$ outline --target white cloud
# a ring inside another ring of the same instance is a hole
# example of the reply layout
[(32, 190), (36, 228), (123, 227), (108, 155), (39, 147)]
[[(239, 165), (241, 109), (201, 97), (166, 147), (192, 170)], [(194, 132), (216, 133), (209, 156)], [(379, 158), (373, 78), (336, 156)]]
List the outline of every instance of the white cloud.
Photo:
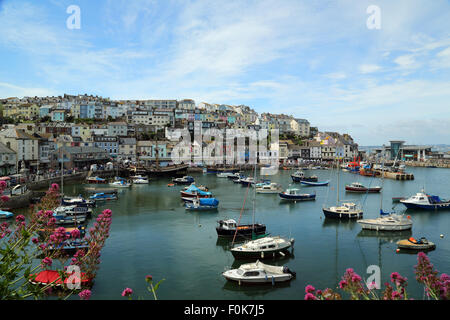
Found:
[(369, 64), (365, 64), (360, 66), (359, 67), (359, 71), (364, 74), (372, 73), (381, 70), (381, 67), (377, 65)]
[(415, 59), (413, 55), (403, 55), (398, 57), (393, 61), (400, 67), (403, 68), (416, 68), (419, 66)]

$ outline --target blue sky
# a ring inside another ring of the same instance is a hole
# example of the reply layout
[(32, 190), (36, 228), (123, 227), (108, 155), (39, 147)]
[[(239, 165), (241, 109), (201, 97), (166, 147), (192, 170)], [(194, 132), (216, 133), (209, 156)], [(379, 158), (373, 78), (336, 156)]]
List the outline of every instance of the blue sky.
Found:
[[(0, 0), (0, 97), (89, 93), (117, 99), (176, 99), (191, 98), (199, 102), (249, 105), (258, 112), (284, 113), (307, 119), (320, 129), (350, 133), (360, 145), (374, 145), (386, 143), (391, 139), (402, 139), (410, 143), (429, 144), (450, 143), (450, 5), (448, 0), (370, 0), (337, 1), (323, 0), (243, 0), (239, 1), (149, 0), (46, 0)], [(81, 10), (81, 29), (68, 30), (66, 8), (77, 4)], [(381, 11), (381, 29), (367, 29), (366, 22), (370, 15), (366, 11), (370, 5), (377, 5)]]

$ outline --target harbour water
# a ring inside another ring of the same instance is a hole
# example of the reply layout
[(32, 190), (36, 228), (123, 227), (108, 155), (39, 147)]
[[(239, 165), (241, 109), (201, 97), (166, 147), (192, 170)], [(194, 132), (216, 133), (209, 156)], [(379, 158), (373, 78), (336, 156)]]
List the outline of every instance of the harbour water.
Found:
[[(256, 194), (255, 201), (256, 222), (267, 224), (267, 232), (273, 235), (282, 235), (295, 239), (294, 255), (280, 260), (266, 260), (268, 264), (287, 265), (298, 274), (290, 283), (280, 286), (255, 286), (249, 287), (227, 282), (220, 274), (228, 267), (237, 267), (246, 261), (236, 261), (228, 250), (229, 242), (218, 240), (215, 228), (219, 219), (232, 218), (237, 221), (248, 189), (225, 178), (218, 178), (213, 174), (193, 174), (197, 185), (206, 185), (220, 202), (218, 212), (188, 212), (183, 206), (179, 191), (181, 186), (168, 187), (169, 177), (151, 181), (149, 185), (134, 185), (129, 189), (119, 189), (119, 199), (96, 207), (95, 213), (109, 207), (114, 213), (110, 236), (102, 252), (101, 263), (92, 292), (92, 299), (123, 299), (120, 294), (126, 286), (133, 289), (135, 298), (153, 299), (146, 289), (145, 275), (152, 275), (155, 281), (165, 278), (158, 291), (159, 299), (303, 299), (305, 286), (309, 284), (321, 289), (337, 287), (341, 277), (347, 268), (352, 268), (364, 278), (370, 277), (366, 272), (368, 265), (378, 265), (381, 269), (381, 283), (389, 282), (389, 275), (395, 271), (408, 278), (408, 290), (414, 299), (424, 299), (423, 287), (415, 281), (414, 268), (417, 261), (416, 254), (396, 253), (396, 241), (411, 236), (418, 238), (424, 236), (436, 243), (437, 248), (427, 254), (439, 272), (450, 272), (450, 211), (433, 212), (407, 211), (414, 223), (412, 233), (391, 233), (363, 232), (356, 221), (342, 222), (325, 219), (322, 210), (324, 204), (332, 205), (336, 203), (336, 170), (305, 170), (306, 175), (317, 175), (320, 181), (331, 179), (329, 187), (308, 187), (294, 184), (308, 193), (317, 192), (316, 200), (296, 203), (283, 201), (275, 194)], [(392, 197), (412, 195), (424, 188), (429, 193), (450, 198), (450, 170), (434, 168), (407, 168), (415, 177), (415, 181), (397, 181), (385, 179), (383, 190), (383, 210), (391, 210), (394, 205), (397, 212), (405, 211), (404, 205), (392, 203)], [(353, 182), (360, 182), (367, 186), (381, 185), (381, 180), (340, 171), (340, 199), (359, 201), (363, 206), (365, 219), (379, 216), (381, 194), (345, 194), (344, 185)], [(241, 223), (252, 223), (253, 189), (249, 188)], [(293, 171), (281, 171), (276, 175), (268, 178), (286, 188), (292, 183), (290, 176)], [(64, 189), (66, 195), (88, 195), (84, 189), (89, 185), (66, 185)]]

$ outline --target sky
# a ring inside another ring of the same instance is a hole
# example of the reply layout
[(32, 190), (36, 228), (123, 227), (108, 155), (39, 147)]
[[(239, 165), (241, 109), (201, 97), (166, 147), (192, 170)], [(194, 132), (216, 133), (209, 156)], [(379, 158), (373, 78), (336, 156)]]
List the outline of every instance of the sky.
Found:
[[(361, 145), (389, 144), (389, 140), (404, 140), (409, 144), (450, 144), (450, 2), (446, 0), (332, 0), (86, 0), (0, 0), (0, 98), (88, 93), (114, 99), (194, 99), (197, 103), (246, 104), (258, 112), (282, 113), (306, 119), (320, 130), (348, 133)], [(67, 28), (67, 22), (73, 12), (67, 10), (72, 4), (80, 7), (80, 29)], [(379, 28), (368, 27), (374, 12), (367, 9), (375, 4), (379, 9)]]

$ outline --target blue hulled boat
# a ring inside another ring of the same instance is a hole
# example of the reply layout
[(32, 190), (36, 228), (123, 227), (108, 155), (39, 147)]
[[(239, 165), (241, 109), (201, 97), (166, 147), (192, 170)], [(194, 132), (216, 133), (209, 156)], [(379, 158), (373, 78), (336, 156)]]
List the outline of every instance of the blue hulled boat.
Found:
[(114, 193), (96, 193), (93, 195), (89, 198), (97, 201), (108, 200), (115, 200), (117, 199), (117, 195)]
[(311, 186), (327, 186), (329, 183), (329, 181), (316, 182), (308, 181), (301, 181), (301, 184)]
[(409, 209), (433, 210), (450, 210), (450, 200), (446, 200), (442, 199), (438, 196), (430, 195), (426, 194), (422, 189), (422, 191), (411, 197), (407, 199), (400, 200), (401, 203), (405, 205)]
[(217, 209), (218, 207), (219, 202), (217, 199), (213, 198), (196, 198), (198, 199), (193, 199), (192, 202), (185, 202), (185, 206), (187, 210), (210, 210)]
[(14, 214), (10, 212), (6, 211), (4, 211), (0, 210), (0, 219), (5, 219), (12, 218)]

